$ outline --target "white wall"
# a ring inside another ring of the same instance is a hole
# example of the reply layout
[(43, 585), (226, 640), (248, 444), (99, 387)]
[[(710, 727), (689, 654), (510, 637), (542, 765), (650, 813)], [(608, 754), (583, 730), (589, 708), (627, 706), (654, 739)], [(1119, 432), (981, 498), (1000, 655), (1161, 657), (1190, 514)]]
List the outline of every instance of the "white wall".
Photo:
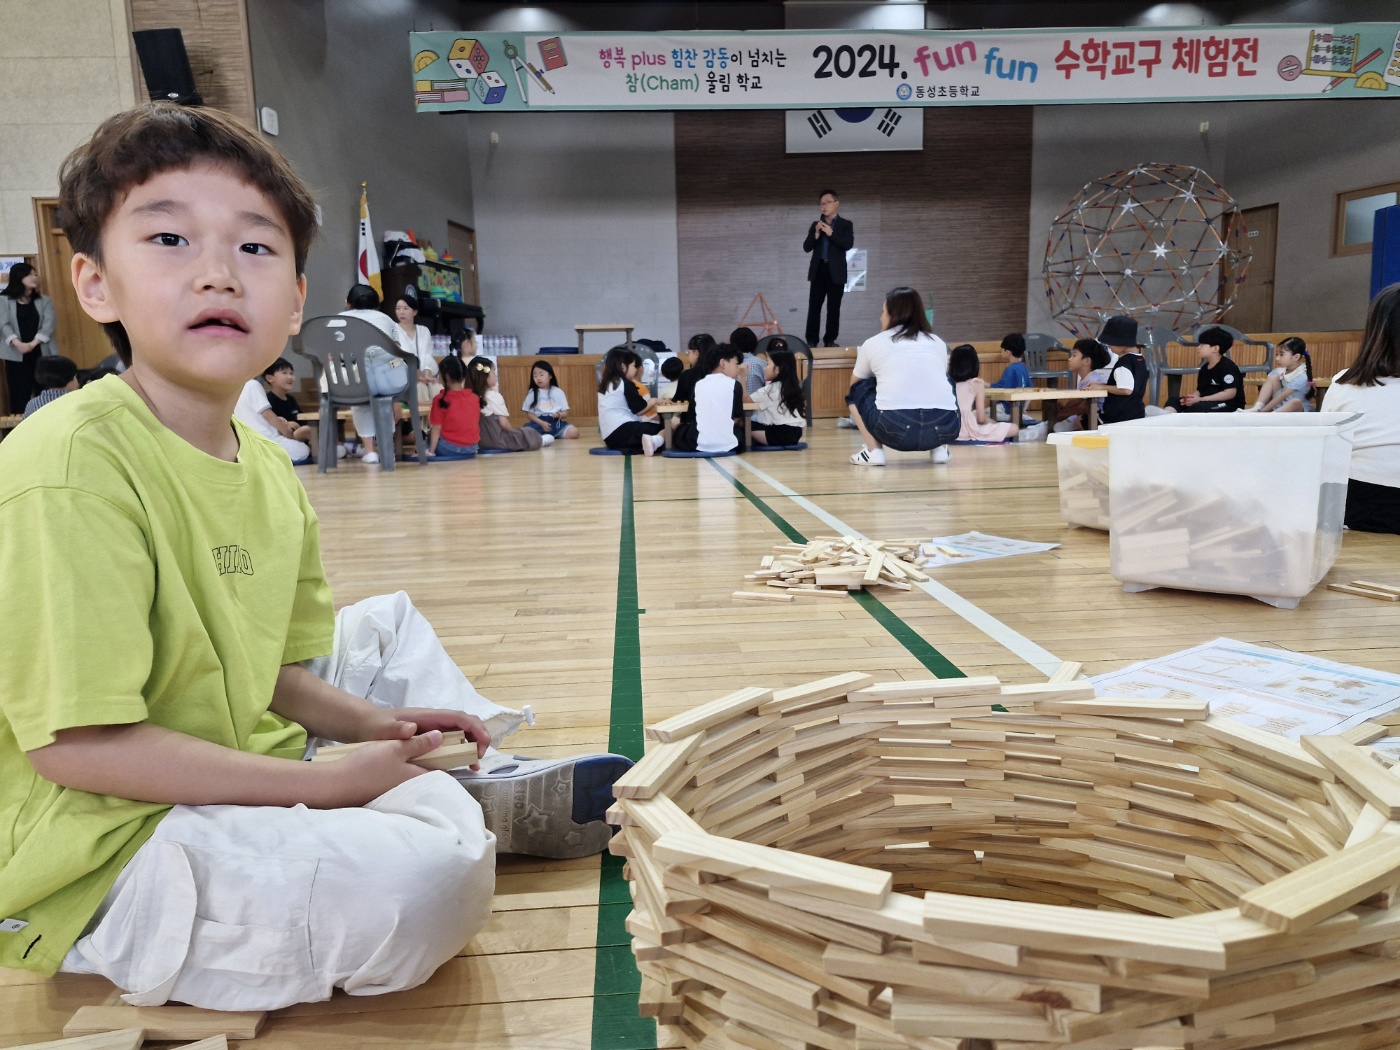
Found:
[[(1027, 330), (1064, 333), (1050, 318), (1041, 271), (1050, 223), (1087, 181), (1146, 160), (1198, 165), (1222, 184), (1242, 208), (1280, 204), (1273, 325), (1274, 331), (1343, 330), (1363, 327), (1369, 291), (1370, 255), (1330, 258), (1331, 219), (1334, 193), (1400, 178), (1400, 138), (1395, 131), (1399, 114), (1392, 100), (1338, 100), (1039, 107), (1035, 111), (1028, 272)], [(1200, 134), (1199, 124), (1209, 121), (1209, 132)]]
[(134, 104), (133, 68), (124, 0), (0, 0), (0, 144), (0, 255), (35, 254), (38, 250), (32, 199), (57, 195), (59, 166), (70, 151), (87, 139), (104, 119)]
[[(523, 353), (535, 353), (540, 346), (575, 344), (574, 323), (635, 323), (637, 337), (661, 339), (674, 348), (679, 341), (674, 125), (671, 113), (475, 113), (468, 118), (469, 150), (486, 332), (518, 334)], [(590, 337), (589, 351), (608, 347), (607, 336)]]

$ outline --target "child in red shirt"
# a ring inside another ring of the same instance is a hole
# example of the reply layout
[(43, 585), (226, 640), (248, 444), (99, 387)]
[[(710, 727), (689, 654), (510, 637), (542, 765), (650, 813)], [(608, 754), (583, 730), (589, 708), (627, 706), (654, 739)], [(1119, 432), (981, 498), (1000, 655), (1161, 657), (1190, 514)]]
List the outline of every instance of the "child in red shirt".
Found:
[(439, 377), (445, 389), (433, 400), (430, 412), (430, 431), (427, 456), (443, 460), (473, 458), (478, 452), (482, 399), (473, 391), (467, 389), (467, 366), (460, 357), (448, 356), (439, 365)]

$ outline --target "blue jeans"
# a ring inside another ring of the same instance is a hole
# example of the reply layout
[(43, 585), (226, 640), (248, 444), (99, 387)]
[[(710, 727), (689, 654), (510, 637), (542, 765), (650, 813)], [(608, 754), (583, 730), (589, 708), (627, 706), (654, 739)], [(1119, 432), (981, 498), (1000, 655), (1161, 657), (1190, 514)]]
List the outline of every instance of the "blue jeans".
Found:
[(521, 429), (529, 429), (542, 434), (548, 434), (559, 438), (570, 425), (567, 421), (557, 416), (551, 415), (537, 414), (537, 418), (548, 425), (548, 429), (541, 427), (532, 420), (525, 423)]
[(957, 409), (914, 409), (880, 410), (876, 403), (876, 377), (870, 377), (853, 383), (846, 401), (856, 407), (865, 426), (873, 438), (881, 444), (897, 451), (928, 451), (957, 439), (960, 429), (960, 414)]
[(439, 437), (435, 455), (436, 460), (452, 460), (474, 458), (478, 452), (478, 444), (459, 446)]

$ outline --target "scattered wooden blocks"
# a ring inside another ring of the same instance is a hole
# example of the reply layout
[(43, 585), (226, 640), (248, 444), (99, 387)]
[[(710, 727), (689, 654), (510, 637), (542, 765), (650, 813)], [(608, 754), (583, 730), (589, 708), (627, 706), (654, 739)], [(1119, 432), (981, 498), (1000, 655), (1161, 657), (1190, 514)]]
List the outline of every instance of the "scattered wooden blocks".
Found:
[(1363, 581), (1354, 581), (1349, 584), (1328, 584), (1328, 589), (1384, 601), (1400, 601), (1400, 589), (1383, 585), (1367, 583)]
[(28, 1044), (15, 1048), (15, 1050), (139, 1050), (145, 1038), (145, 1031), (139, 1028), (124, 1029), (37, 1043)]
[(122, 1006), (85, 1006), (78, 1009), (62, 1031), (68, 1037), (103, 1034), (120, 1029), (142, 1029), (146, 1039), (164, 1041), (202, 1040), (218, 1036), (241, 1040), (255, 1038), (267, 1015), (264, 1011), (231, 1012), (176, 1006), (144, 1007)]
[(904, 539), (881, 541), (845, 537), (823, 536), (804, 544), (783, 544), (775, 546), (772, 554), (764, 556), (757, 571), (746, 576), (746, 580), (761, 583), (777, 592), (737, 591), (731, 596), (735, 599), (777, 601), (785, 600), (784, 596), (841, 595), (879, 585), (909, 590), (911, 581), (927, 582), (930, 578), (919, 569), (924, 560), (920, 554), (921, 539)]

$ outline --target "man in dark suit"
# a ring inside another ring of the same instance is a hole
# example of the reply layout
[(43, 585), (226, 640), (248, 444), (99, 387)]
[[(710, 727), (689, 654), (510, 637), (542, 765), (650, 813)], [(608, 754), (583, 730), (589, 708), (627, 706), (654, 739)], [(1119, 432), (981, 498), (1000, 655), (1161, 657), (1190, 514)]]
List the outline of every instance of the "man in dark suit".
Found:
[(839, 197), (834, 190), (826, 189), (819, 196), (820, 218), (811, 225), (803, 245), (804, 252), (812, 253), (807, 276), (810, 283), (809, 306), (806, 327), (806, 343), (816, 347), (823, 301), (827, 304), (826, 327), (821, 346), (835, 346), (839, 330), (841, 301), (847, 276), (846, 252), (854, 245), (853, 223), (839, 216)]

